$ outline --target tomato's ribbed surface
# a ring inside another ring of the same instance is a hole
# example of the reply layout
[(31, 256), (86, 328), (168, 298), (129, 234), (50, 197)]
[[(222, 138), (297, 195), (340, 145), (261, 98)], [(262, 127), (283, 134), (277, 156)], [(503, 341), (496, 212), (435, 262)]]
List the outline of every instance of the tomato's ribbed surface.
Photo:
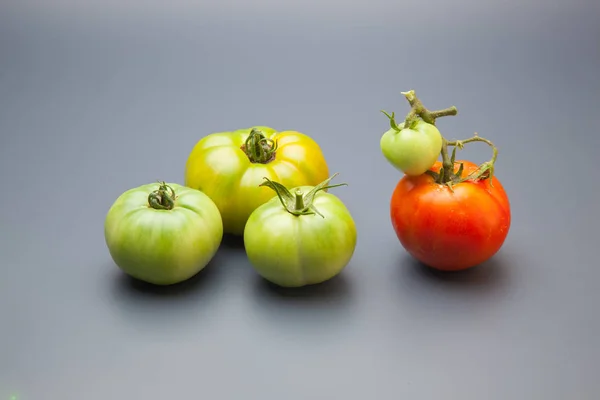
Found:
[(268, 138), (278, 143), (275, 158), (267, 163), (252, 163), (242, 148), (252, 129), (243, 129), (231, 132), (222, 132), (210, 134), (201, 139), (194, 147), (187, 161), (185, 175), (185, 185), (203, 191), (215, 202), (223, 218), (224, 232), (236, 235), (241, 235), (248, 217), (259, 206), (263, 204), (276, 194), (270, 189), (258, 186), (263, 183), (265, 177), (278, 182), (287, 187), (293, 187), (307, 185), (311, 186), (316, 185), (329, 177), (329, 170), (324, 156), (318, 144), (311, 137), (296, 131), (277, 131), (268, 127), (256, 127)]

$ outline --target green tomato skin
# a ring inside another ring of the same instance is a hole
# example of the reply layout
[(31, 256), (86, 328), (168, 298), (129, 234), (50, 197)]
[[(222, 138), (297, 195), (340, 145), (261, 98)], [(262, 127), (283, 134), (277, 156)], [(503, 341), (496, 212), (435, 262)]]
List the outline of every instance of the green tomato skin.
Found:
[(170, 210), (157, 210), (148, 205), (148, 195), (158, 188), (159, 184), (147, 184), (127, 191), (120, 195), (108, 211), (104, 227), (106, 245), (114, 262), (122, 271), (136, 279), (157, 285), (170, 285), (185, 281), (204, 269), (217, 252), (223, 236), (223, 226), (221, 216), (215, 203), (205, 194), (200, 191), (175, 184), (169, 184), (176, 193), (175, 206)]
[[(250, 216), (244, 230), (244, 243), (247, 256), (257, 273), (265, 279), (281, 287), (299, 287), (321, 283), (331, 279), (340, 273), (352, 258), (357, 242), (357, 230), (350, 212), (340, 199), (330, 193), (319, 191), (314, 199), (313, 204), (324, 218), (316, 214), (296, 216), (287, 211), (276, 196), (256, 209)], [(301, 190), (305, 193), (310, 190), (311, 186), (301, 186)], [(289, 192), (294, 193), (295, 188)]]
[(437, 160), (440, 154), (442, 146), (442, 136), (438, 129), (433, 125), (420, 120), (415, 123), (412, 129), (405, 128), (403, 123), (399, 124), (400, 131), (399, 132), (391, 128), (382, 135), (380, 142), (380, 146), (383, 154), (390, 164), (408, 176), (417, 176), (426, 172)]
[(307, 185), (315, 185), (326, 179), (329, 175), (327, 163), (320, 147), (311, 137), (296, 131), (278, 131), (266, 126), (254, 126), (269, 138), (277, 142), (278, 148), (274, 159), (266, 164), (251, 162), (246, 154), (241, 148), (251, 131), (251, 128), (232, 131), (212, 133), (199, 140), (193, 148), (186, 163), (185, 174), (185, 185), (202, 191), (211, 197), (220, 210), (226, 233), (238, 236), (243, 235), (244, 226), (249, 216), (254, 209), (276, 195), (271, 189), (259, 186), (265, 177), (279, 182), (288, 187)]

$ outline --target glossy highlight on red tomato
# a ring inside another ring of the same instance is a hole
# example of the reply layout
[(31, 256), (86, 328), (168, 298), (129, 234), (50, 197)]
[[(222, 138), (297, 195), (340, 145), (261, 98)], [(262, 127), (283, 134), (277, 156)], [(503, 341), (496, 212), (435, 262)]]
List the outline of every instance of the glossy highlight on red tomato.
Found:
[[(397, 185), (391, 198), (391, 222), (399, 240), (409, 254), (429, 267), (446, 271), (457, 271), (474, 267), (491, 258), (502, 246), (507, 236), (511, 223), (511, 213), (509, 200), (501, 183), (494, 175), (491, 179), (469, 180), (455, 184), (451, 189), (448, 185), (436, 183), (433, 177), (428, 174), (423, 174), (415, 177), (404, 176)], [(453, 172), (458, 173), (460, 162), (465, 166), (460, 177), (466, 176), (478, 169), (478, 165), (468, 161), (456, 161)], [(438, 160), (430, 170), (436, 172), (440, 170), (442, 163)]]

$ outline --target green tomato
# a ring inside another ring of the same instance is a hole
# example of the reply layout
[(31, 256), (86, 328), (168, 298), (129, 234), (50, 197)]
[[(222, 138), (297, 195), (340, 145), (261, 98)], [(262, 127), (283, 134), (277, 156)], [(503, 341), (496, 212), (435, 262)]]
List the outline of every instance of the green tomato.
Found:
[(316, 186), (302, 186), (289, 190), (284, 186), (267, 178), (261, 185), (272, 189), (278, 194), (252, 212), (246, 224), (243, 237), (246, 252), (249, 260), (258, 274), (270, 282), (283, 287), (300, 287), (324, 282), (338, 275), (346, 266), (352, 258), (357, 242), (357, 230), (350, 212), (341, 200), (325, 190), (339, 185), (326, 186), (335, 175)]
[(408, 176), (417, 176), (422, 174), (432, 167), (439, 157), (442, 147), (442, 135), (435, 125), (430, 124), (420, 119), (413, 121), (409, 127), (405, 127), (404, 122), (397, 125), (393, 121), (393, 117), (390, 117), (392, 123), (392, 127), (382, 135), (380, 142), (381, 151), (390, 164)]
[(128, 190), (118, 197), (107, 213), (104, 226), (105, 240), (111, 256), (118, 267), (127, 274), (139, 280), (158, 285), (169, 285), (187, 280), (202, 270), (216, 254), (223, 236), (223, 226), (221, 216), (215, 203), (205, 194), (198, 190), (175, 184), (148, 184)]
[(243, 235), (244, 226), (249, 216), (254, 209), (274, 196), (271, 190), (259, 186), (264, 176), (278, 181), (284, 185), (293, 187), (307, 185), (311, 186), (320, 183), (329, 176), (328, 166), (322, 151), (316, 141), (301, 132), (288, 130), (280, 131), (263, 126), (228, 132), (217, 132), (207, 135), (197, 142), (187, 160), (185, 171), (185, 185), (202, 191), (210, 197), (219, 208), (223, 221), (225, 233), (239, 236)]

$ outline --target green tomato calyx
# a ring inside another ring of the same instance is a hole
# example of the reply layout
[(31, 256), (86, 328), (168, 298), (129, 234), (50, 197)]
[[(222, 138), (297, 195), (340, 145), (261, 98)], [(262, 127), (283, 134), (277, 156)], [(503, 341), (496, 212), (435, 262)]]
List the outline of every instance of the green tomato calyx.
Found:
[(331, 185), (328, 183), (339, 173), (336, 173), (319, 184), (311, 188), (306, 194), (300, 188), (296, 189), (293, 194), (283, 185), (264, 176), (265, 181), (259, 185), (268, 187), (275, 191), (281, 203), (286, 210), (286, 211), (295, 216), (306, 215), (318, 215), (324, 218), (324, 216), (317, 210), (313, 204), (314, 198), (318, 192), (332, 188), (342, 186), (347, 186), (346, 183)]
[(409, 118), (407, 117), (404, 121), (399, 124), (396, 122), (395, 115), (395, 111), (391, 115), (384, 110), (380, 111), (387, 116), (390, 122), (390, 126), (395, 132), (400, 132), (404, 129), (414, 129), (419, 121), (419, 118), (413, 117)]
[(175, 204), (176, 196), (175, 192), (172, 187), (168, 185), (163, 181), (161, 183), (159, 180), (159, 185), (158, 189), (154, 191), (149, 194), (148, 199), (149, 207), (158, 210), (172, 210)]
[(265, 164), (270, 162), (275, 159), (276, 152), (278, 147), (276, 142), (274, 140), (267, 138), (261, 130), (253, 128), (241, 148), (252, 163), (260, 163)]
[(381, 112), (387, 116), (389, 120), (391, 129), (392, 129), (397, 132), (400, 132), (403, 127), (402, 125), (402, 127), (398, 125), (395, 119), (395, 112), (392, 112), (391, 116), (388, 112), (384, 111), (386, 110), (381, 110)]

